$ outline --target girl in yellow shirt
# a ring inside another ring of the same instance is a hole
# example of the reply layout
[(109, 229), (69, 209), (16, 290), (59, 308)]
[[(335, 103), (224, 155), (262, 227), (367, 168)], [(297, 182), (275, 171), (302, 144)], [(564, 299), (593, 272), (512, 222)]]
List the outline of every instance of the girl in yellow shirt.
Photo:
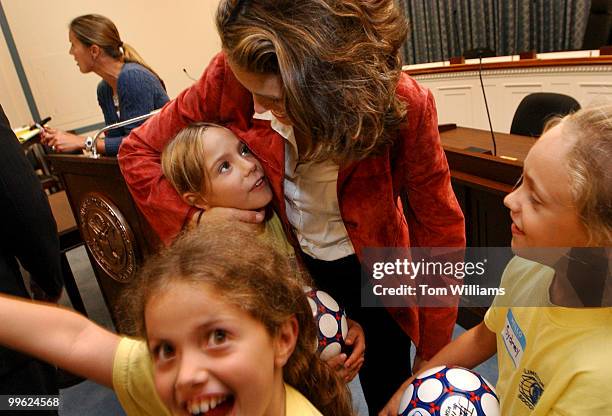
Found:
[(248, 228), (209, 221), (195, 230), (182, 236), (168, 249), (148, 262), (141, 271), (137, 286), (128, 291), (129, 307), (126, 315), (137, 320), (136, 330), (146, 341), (121, 337), (98, 326), (80, 315), (51, 305), (35, 304), (6, 297), (0, 297), (0, 343), (40, 358), (114, 389), (128, 415), (288, 415), (352, 415), (348, 391), (336, 372), (315, 355), (316, 331), (309, 306), (299, 281), (291, 277), (286, 260)]
[[(517, 256), (506, 266), (501, 285), (507, 289), (507, 297), (498, 296), (482, 322), (449, 344), (431, 359), (425, 369), (441, 365), (455, 365), (471, 368), (498, 353), (499, 371), (498, 391), (501, 401), (501, 415), (520, 416), (586, 414), (610, 414), (612, 399), (604, 388), (612, 371), (609, 354), (612, 344), (612, 323), (610, 261), (610, 248), (612, 244), (612, 178), (610, 171), (612, 156), (612, 105), (606, 104), (582, 109), (561, 119), (551, 120), (545, 132), (532, 148), (525, 160), (522, 183), (503, 200), (512, 218), (512, 250)], [(402, 392), (413, 381), (413, 377), (402, 384), (380, 415), (396, 415)]]

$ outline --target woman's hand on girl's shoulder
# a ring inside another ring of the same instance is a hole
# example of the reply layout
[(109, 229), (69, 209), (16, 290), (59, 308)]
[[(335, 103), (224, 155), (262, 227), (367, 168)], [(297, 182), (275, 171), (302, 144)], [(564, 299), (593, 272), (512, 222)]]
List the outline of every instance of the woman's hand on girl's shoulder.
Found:
[(366, 346), (365, 341), (365, 334), (360, 324), (353, 320), (347, 318), (348, 326), (348, 331), (347, 338), (344, 343), (353, 350), (351, 352), (344, 364), (346, 371), (345, 381), (350, 381), (357, 375), (365, 360), (365, 350)]
[(265, 217), (265, 209), (255, 211), (251, 210), (245, 210), (233, 208), (219, 207), (214, 207), (203, 211), (201, 211), (195, 214), (192, 218), (192, 225), (198, 225), (205, 221), (223, 221), (221, 220), (237, 221), (255, 224), (262, 223)]
[(348, 319), (348, 333), (345, 342), (348, 347), (352, 349), (350, 356), (345, 353), (342, 353), (326, 361), (329, 366), (338, 372), (339, 376), (346, 382), (350, 382), (358, 373), (364, 362), (365, 350), (365, 336), (362, 327), (355, 321)]

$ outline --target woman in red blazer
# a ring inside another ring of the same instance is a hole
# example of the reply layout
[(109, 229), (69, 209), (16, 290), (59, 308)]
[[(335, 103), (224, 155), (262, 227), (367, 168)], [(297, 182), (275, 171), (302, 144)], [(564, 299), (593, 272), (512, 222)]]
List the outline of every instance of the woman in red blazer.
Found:
[[(395, 390), (410, 374), (410, 339), (417, 345), (415, 369), (449, 342), (456, 317), (456, 308), (362, 308), (360, 302), (360, 261), (365, 247), (464, 246), (464, 218), (452, 190), (448, 166), (438, 135), (435, 104), (431, 93), (402, 72), (399, 49), (406, 36), (406, 23), (392, 0), (369, 1), (299, 0), (221, 0), (216, 19), (223, 47), (199, 80), (123, 141), (119, 154), (120, 166), (136, 202), (164, 242), (168, 243), (194, 218), (195, 208), (186, 205), (161, 175), (160, 153), (166, 143), (185, 125), (199, 120), (225, 124), (247, 144), (263, 166), (274, 193), (274, 205), (288, 234), (320, 288), (327, 291), (345, 305), (350, 316), (364, 327), (368, 353), (360, 376), (372, 414), (381, 409)], [(216, 214), (251, 222), (263, 221), (263, 213), (216, 208), (204, 215)]]

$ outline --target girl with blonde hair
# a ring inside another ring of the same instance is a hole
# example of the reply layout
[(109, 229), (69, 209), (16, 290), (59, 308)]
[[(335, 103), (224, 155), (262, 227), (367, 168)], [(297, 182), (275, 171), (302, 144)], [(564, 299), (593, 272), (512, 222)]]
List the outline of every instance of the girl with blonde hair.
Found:
[[(607, 414), (612, 406), (612, 398), (602, 386), (609, 382), (612, 365), (609, 357), (612, 346), (612, 179), (612, 104), (584, 108), (551, 123), (525, 158), (522, 182), (504, 200), (512, 220), (512, 250), (516, 255), (508, 264), (503, 274), (500, 287), (504, 288), (505, 295), (498, 295), (486, 314), (484, 321), (455, 340), (436, 355), (424, 369), (442, 365), (454, 365), (471, 368), (497, 354), (499, 373), (496, 389), (500, 399), (502, 415), (525, 416), (568, 414)], [(412, 379), (405, 381), (392, 397), (380, 416), (397, 416), (401, 395)]]

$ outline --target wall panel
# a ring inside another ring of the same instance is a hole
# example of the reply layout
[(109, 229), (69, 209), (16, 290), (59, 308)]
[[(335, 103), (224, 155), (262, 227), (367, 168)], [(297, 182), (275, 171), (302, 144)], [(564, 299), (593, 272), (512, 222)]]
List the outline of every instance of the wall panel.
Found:
[[(538, 61), (531, 61), (522, 67), (515, 61), (508, 61), (508, 67), (504, 68), (498, 57), (493, 65), (488, 68), (483, 64), (482, 76), (494, 131), (509, 132), (514, 114), (520, 102), (526, 95), (536, 92), (554, 92), (572, 96), (583, 106), (596, 102), (606, 100), (612, 102), (612, 62), (596, 57), (591, 65), (586, 57), (576, 64), (568, 64), (560, 61), (558, 66), (550, 65), (537, 66)], [(422, 68), (403, 67), (409, 73), (414, 73), (414, 79), (431, 90), (436, 100), (440, 123), (455, 123), (461, 126), (482, 129), (489, 129), (479, 76), (477, 65), (459, 65), (451, 68), (443, 62), (442, 66)], [(463, 71), (461, 67), (470, 67)], [(557, 53), (554, 58), (560, 58)]]

